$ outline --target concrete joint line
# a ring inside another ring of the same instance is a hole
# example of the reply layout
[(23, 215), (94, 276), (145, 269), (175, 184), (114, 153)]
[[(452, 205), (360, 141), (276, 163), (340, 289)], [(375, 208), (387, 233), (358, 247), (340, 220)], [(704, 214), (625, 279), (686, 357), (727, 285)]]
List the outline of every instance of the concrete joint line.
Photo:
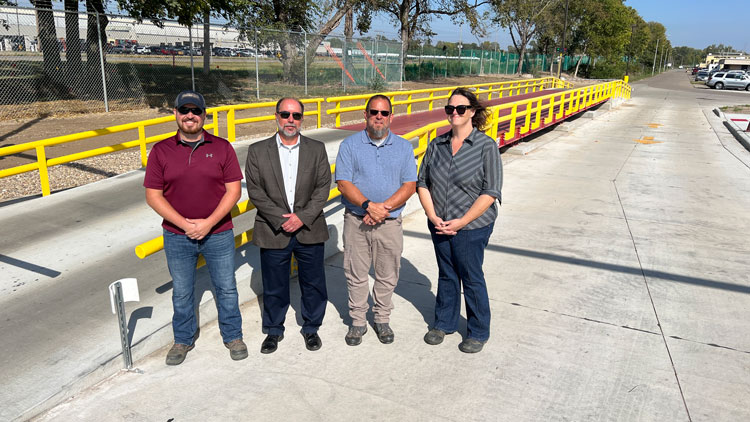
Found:
[(665, 347), (675, 378), (686, 413), (689, 421), (693, 422), (690, 413), (684, 394), (683, 390), (665, 334), (652, 296), (646, 275), (643, 269), (642, 264), (627, 216), (616, 184), (616, 180), (612, 181), (618, 201), (621, 208), (626, 226), (631, 240), (643, 281), (652, 307), (659, 331)]

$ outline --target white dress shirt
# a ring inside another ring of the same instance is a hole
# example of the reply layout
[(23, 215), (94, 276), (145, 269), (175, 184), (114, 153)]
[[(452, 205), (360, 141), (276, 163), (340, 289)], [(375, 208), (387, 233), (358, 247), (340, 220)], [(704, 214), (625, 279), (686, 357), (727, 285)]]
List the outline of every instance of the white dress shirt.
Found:
[(299, 159), (299, 151), (300, 139), (298, 135), (297, 142), (293, 145), (287, 145), (283, 144), (278, 133), (277, 132), (276, 137), (283, 178), (285, 192), (290, 211), (294, 213), (294, 205), (297, 175)]

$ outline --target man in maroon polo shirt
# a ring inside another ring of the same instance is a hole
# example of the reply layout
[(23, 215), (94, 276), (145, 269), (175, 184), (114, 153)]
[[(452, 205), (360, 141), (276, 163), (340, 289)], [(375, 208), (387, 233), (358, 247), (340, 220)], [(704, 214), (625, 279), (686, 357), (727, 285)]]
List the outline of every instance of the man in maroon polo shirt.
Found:
[(205, 100), (201, 94), (193, 91), (183, 91), (176, 98), (174, 112), (178, 128), (175, 135), (156, 144), (150, 152), (144, 182), (147, 204), (163, 217), (164, 248), (170, 273), (173, 279), (173, 320), (174, 344), (166, 356), (166, 365), (177, 365), (183, 362), (188, 351), (192, 349), (197, 331), (194, 301), (194, 291), (196, 267), (199, 254), (204, 256), (215, 291), (220, 331), (225, 345), (230, 351), (232, 360), (242, 360), (248, 355), (246, 346), (242, 339), (241, 322), (234, 270), (235, 254), (233, 228), (230, 212), (240, 197), (242, 175), (234, 149), (228, 141), (210, 134), (203, 129), (206, 116)]

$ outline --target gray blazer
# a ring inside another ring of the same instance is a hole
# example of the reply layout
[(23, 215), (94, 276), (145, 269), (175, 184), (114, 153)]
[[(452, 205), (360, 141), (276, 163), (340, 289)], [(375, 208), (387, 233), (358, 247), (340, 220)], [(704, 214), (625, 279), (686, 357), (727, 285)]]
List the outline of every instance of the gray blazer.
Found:
[[(331, 185), (331, 174), (324, 143), (300, 135), (299, 160), (295, 194), (294, 209), (290, 210), (286, 199), (276, 135), (249, 146), (245, 170), (248, 194), (257, 211), (253, 235), (253, 243), (258, 247), (270, 249), (282, 249), (287, 246), (292, 235), (296, 234), (298, 242), (306, 244), (325, 242), (329, 237), (327, 226), (323, 213), (323, 208), (327, 201)], [(280, 227), (287, 219), (281, 215), (295, 212), (304, 225), (295, 234), (287, 233)]]

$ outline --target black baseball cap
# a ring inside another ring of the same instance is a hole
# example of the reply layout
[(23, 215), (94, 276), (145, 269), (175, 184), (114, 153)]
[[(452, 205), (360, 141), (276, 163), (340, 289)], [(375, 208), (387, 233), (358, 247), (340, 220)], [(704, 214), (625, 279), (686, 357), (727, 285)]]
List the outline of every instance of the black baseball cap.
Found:
[(193, 104), (198, 107), (205, 111), (206, 107), (204, 97), (200, 93), (190, 90), (186, 90), (179, 93), (175, 101), (175, 109), (179, 108), (187, 104)]

